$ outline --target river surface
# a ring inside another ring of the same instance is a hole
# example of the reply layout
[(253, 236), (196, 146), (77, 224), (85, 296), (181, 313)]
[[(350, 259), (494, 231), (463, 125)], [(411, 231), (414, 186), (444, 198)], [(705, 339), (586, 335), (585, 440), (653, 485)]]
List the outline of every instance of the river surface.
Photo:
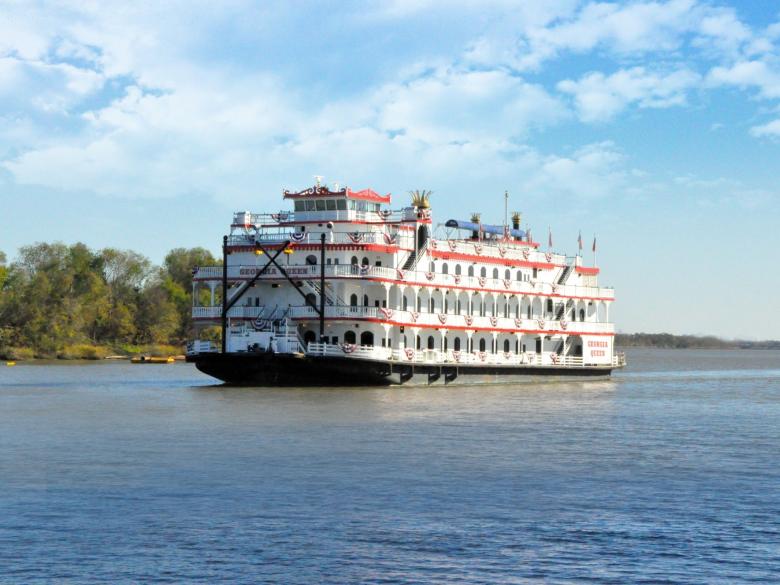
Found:
[(22, 365), (0, 368), (0, 580), (4, 583), (488, 583), (780, 583), (780, 351), (632, 350), (629, 368), (609, 380), (484, 387), (349, 389), (272, 389), (224, 387), (187, 365), (132, 365), (125, 363)]

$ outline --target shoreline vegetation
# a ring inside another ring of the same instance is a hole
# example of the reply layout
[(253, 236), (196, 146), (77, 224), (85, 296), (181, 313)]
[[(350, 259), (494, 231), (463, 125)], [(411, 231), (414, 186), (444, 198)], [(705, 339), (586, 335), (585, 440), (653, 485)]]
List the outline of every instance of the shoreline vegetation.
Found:
[(615, 339), (615, 344), (618, 349), (635, 347), (667, 349), (753, 349), (780, 350), (780, 341), (776, 340), (750, 341), (744, 340), (726, 340), (713, 336), (675, 335), (667, 333), (635, 333), (631, 334), (617, 333)]
[[(192, 269), (198, 266), (222, 264), (203, 248), (176, 248), (166, 255), (161, 266), (154, 266), (150, 260), (136, 252), (111, 248), (92, 250), (83, 244), (37, 243), (19, 249), (17, 258), (9, 264), (4, 253), (0, 250), (0, 359), (18, 361), (36, 359), (80, 359), (129, 358), (142, 355), (161, 357), (181, 355), (192, 327)], [(712, 336), (636, 333), (632, 334), (618, 333), (616, 337), (616, 348), (645, 347), (671, 349), (780, 349), (780, 341), (753, 341), (725, 340)], [(201, 332), (201, 338), (219, 342), (220, 328), (214, 327)], [(208, 291), (203, 290), (199, 304), (208, 304)], [(222, 301), (217, 290), (217, 304)]]
[[(19, 249), (16, 259), (9, 264), (4, 253), (0, 251), (0, 359), (15, 361), (34, 359), (102, 359), (108, 357), (160, 356), (164, 357), (181, 355), (192, 327), (192, 269), (197, 266), (222, 264), (203, 248), (176, 248), (167, 253), (161, 266), (156, 266), (147, 258), (133, 251), (108, 248), (93, 250), (83, 244), (37, 243)], [(218, 327), (204, 331), (203, 339), (218, 338)], [(207, 305), (206, 291), (200, 291), (205, 297), (199, 300)]]

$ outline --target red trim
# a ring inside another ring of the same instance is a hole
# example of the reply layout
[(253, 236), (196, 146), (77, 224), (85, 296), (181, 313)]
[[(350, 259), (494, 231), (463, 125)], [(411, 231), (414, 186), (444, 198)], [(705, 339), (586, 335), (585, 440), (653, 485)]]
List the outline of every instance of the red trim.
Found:
[[(412, 249), (379, 244), (334, 244), (328, 243), (325, 250), (339, 250), (343, 251), (352, 250), (360, 250), (384, 253), (393, 254), (401, 250), (408, 251)], [(290, 246), (294, 249), (309, 250), (320, 250), (320, 243), (296, 243), (292, 242)], [(228, 246), (229, 252), (254, 252), (255, 248), (248, 246)], [(276, 250), (280, 248), (282, 244), (268, 244), (265, 248), (269, 250)]]
[(337, 198), (346, 198), (380, 203), (389, 204), (391, 200), (391, 195), (389, 194), (383, 196), (370, 189), (365, 189), (358, 191), (353, 191), (348, 188), (337, 191), (331, 191), (326, 187), (317, 187), (294, 193), (285, 191), (283, 199), (305, 199), (322, 197)]
[(436, 249), (432, 251), (429, 247), (429, 251), (432, 256), (446, 260), (458, 260), (476, 262), (483, 264), (498, 264), (506, 266), (526, 267), (530, 268), (551, 269), (563, 267), (566, 265), (548, 263), (534, 262), (481, 255), (475, 255)]
[(575, 268), (577, 273), (588, 275), (599, 275), (600, 269), (596, 267), (585, 267), (579, 266)]

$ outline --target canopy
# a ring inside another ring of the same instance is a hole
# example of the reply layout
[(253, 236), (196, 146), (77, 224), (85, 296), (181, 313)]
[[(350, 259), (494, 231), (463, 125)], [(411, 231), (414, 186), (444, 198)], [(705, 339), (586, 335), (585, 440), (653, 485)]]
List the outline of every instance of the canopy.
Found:
[[(445, 227), (451, 227), (463, 230), (476, 231), (481, 231), (484, 233), (502, 235), (504, 234), (504, 226), (481, 224), (451, 219), (445, 223)], [(509, 229), (508, 231), (511, 236), (522, 239), (526, 237), (526, 232), (518, 229)]]

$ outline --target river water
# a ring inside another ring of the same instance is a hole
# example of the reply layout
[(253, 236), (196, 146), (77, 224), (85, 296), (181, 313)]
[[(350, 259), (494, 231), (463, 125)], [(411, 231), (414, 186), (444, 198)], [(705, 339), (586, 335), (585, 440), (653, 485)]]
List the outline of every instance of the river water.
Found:
[(186, 364), (138, 366), (121, 363), (26, 365), (0, 369), (0, 581), (11, 583), (137, 583), (141, 582), (322, 583), (780, 583), (780, 351), (629, 351), (630, 368), (609, 380), (486, 387), (347, 389), (264, 389), (223, 387)]

